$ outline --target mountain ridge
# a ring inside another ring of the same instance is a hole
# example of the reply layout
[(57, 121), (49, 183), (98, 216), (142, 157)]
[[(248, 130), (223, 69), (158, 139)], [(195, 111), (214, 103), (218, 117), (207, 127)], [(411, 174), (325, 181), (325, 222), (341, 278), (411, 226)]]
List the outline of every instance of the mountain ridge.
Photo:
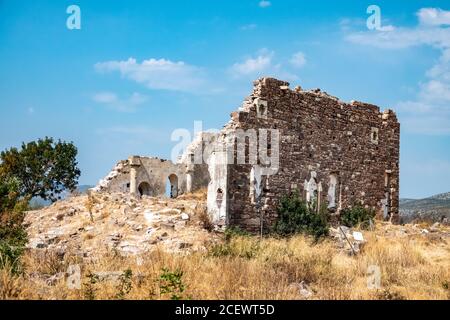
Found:
[(450, 219), (450, 192), (437, 194), (423, 199), (418, 199), (400, 198), (400, 216), (402, 224), (414, 221), (445, 222), (448, 223)]

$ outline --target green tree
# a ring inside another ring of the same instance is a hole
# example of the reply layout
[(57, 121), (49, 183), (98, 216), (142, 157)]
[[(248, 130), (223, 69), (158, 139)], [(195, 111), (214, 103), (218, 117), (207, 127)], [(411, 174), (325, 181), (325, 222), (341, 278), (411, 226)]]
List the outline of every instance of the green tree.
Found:
[(4, 179), (0, 179), (0, 213), (7, 211), (13, 210), (18, 202), (19, 198), (19, 183), (17, 179), (11, 178)]
[(77, 156), (77, 149), (71, 141), (70, 143), (59, 140), (56, 143), (52, 138), (46, 137), (46, 138), (27, 143), (23, 143), (21, 149), (13, 148), (1, 152), (0, 157), (0, 181), (9, 181), (12, 179), (18, 183), (17, 190), (19, 197), (24, 198), (40, 197), (45, 200), (55, 201), (59, 199), (58, 195), (65, 190), (74, 190), (77, 185), (77, 181), (80, 175), (80, 171), (77, 167), (76, 154)]

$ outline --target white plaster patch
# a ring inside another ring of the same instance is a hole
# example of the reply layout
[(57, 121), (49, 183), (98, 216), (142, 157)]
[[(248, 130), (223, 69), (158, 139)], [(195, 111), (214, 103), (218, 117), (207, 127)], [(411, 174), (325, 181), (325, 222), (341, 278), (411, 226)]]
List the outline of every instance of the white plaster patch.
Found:
[(371, 129), (371, 133), (370, 140), (371, 138), (371, 143), (378, 145), (379, 135), (379, 129), (374, 127), (372, 127)]
[(257, 113), (257, 117), (260, 118), (265, 118), (266, 120), (268, 113), (268, 105), (267, 101), (260, 98), (256, 98), (254, 101), (254, 103), (256, 107)]

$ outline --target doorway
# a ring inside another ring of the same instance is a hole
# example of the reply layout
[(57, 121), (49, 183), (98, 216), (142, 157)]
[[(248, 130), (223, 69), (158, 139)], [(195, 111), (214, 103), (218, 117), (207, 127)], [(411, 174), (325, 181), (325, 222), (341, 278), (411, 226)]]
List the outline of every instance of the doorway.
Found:
[(166, 190), (166, 195), (171, 198), (175, 198), (178, 197), (178, 179), (177, 175), (173, 174), (171, 174), (170, 176), (169, 174)]
[(145, 196), (143, 195), (149, 196), (151, 195), (151, 191), (150, 184), (147, 182), (142, 182), (141, 184), (140, 182), (138, 189), (140, 196)]

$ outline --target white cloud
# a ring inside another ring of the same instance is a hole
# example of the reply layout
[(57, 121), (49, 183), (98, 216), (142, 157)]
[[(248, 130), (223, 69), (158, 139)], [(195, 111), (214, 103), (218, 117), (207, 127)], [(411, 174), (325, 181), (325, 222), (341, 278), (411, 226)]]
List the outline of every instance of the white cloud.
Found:
[(419, 19), (419, 22), (423, 25), (433, 26), (450, 25), (450, 11), (446, 11), (438, 8), (423, 8), (418, 11), (417, 15)]
[(117, 95), (113, 93), (109, 92), (102, 92), (94, 95), (93, 100), (100, 103), (113, 103), (118, 101)]
[(257, 24), (251, 23), (253, 24), (249, 24), (241, 26), (241, 28), (240, 29), (245, 31), (252, 30), (256, 29), (257, 28)]
[(123, 61), (110, 61), (97, 63), (94, 68), (99, 72), (111, 72), (118, 71), (122, 77), (132, 80), (138, 83), (142, 84), (151, 89), (168, 90), (188, 92), (200, 92), (206, 83), (206, 76), (204, 72), (201, 68), (187, 64), (181, 61), (177, 62), (173, 62), (165, 59), (152, 59), (145, 60), (140, 63), (133, 58)]
[(137, 135), (152, 135), (156, 132), (153, 129), (148, 127), (138, 125), (136, 126), (117, 126), (106, 128), (101, 128), (96, 130), (97, 134), (105, 135), (106, 134), (116, 134)]
[[(147, 146), (150, 144), (165, 144), (170, 143), (170, 133), (163, 129), (154, 127), (150, 127), (139, 124), (132, 125), (126, 126), (117, 125), (109, 127), (97, 128), (94, 133), (100, 138), (104, 139), (104, 141), (115, 141), (117, 145), (123, 145), (128, 148), (142, 146)], [(132, 154), (136, 152), (130, 150), (126, 153)]]
[[(350, 18), (344, 17), (339, 20), (338, 23), (339, 26), (342, 31), (351, 31), (352, 28), (357, 27), (362, 27), (367, 28), (367, 21), (366, 19), (358, 18)], [(393, 25), (389, 24), (388, 25), (389, 21), (387, 19), (382, 21), (382, 25), (378, 27), (376, 27), (373, 31), (387, 32), (392, 31), (396, 29)]]
[(441, 81), (450, 82), (450, 48), (446, 48), (443, 52), (438, 63), (431, 68), (427, 73), (427, 76), (431, 78), (440, 79)]
[(306, 58), (304, 53), (302, 52), (298, 52), (294, 54), (293, 54), (290, 60), (290, 62), (293, 66), (298, 68), (303, 67), (306, 63)]
[(259, 2), (259, 7), (264, 8), (271, 6), (271, 2), (266, 0), (263, 0)]
[(396, 28), (392, 25), (387, 25), (385, 26), (381, 26), (377, 29), (376, 30), (384, 32), (394, 31), (395, 29)]
[(390, 31), (373, 31), (355, 32), (346, 36), (346, 40), (354, 43), (388, 49), (399, 49), (422, 45), (429, 45), (440, 48), (450, 47), (450, 29), (446, 28), (428, 28), (418, 27), (416, 28), (395, 28)]
[(125, 99), (120, 99), (115, 93), (109, 92), (101, 92), (97, 93), (93, 96), (93, 100), (98, 103), (106, 105), (111, 108), (121, 112), (134, 112), (138, 106), (143, 104), (148, 101), (148, 97), (139, 93), (135, 92)]
[(231, 71), (235, 76), (250, 75), (262, 72), (269, 69), (270, 66), (271, 68), (273, 53), (263, 49), (257, 57), (253, 58), (249, 58), (244, 61), (240, 63), (236, 63), (231, 67)]
[(386, 49), (398, 49), (426, 45), (440, 50), (441, 56), (439, 60), (426, 74), (426, 79), (421, 83), (416, 97), (407, 101), (402, 101), (397, 104), (400, 118), (405, 129), (412, 132), (445, 135), (450, 135), (450, 28), (444, 26), (450, 25), (450, 11), (432, 8), (422, 8), (417, 13), (419, 24), (413, 28), (393, 28), (388, 31), (373, 32), (369, 31), (351, 33), (345, 38), (351, 42)]
[(290, 72), (284, 67), (282, 63), (275, 63), (274, 61), (275, 53), (265, 48), (258, 51), (254, 57), (249, 57), (242, 62), (238, 62), (232, 65), (228, 70), (229, 74), (234, 78), (256, 79), (256, 78), (265, 76), (269, 77), (273, 77), (284, 80), (289, 81), (293, 81), (298, 80), (298, 77)]
[(446, 83), (435, 79), (432, 79), (421, 86), (420, 96), (421, 100), (426, 101), (432, 103), (446, 103), (450, 104), (450, 83)]
[(405, 163), (405, 166), (402, 166), (402, 171), (406, 172), (409, 174), (417, 175), (417, 173), (427, 174), (440, 173), (442, 176), (442, 173), (450, 173), (450, 161), (443, 159), (430, 159), (426, 161), (414, 162), (412, 161)]

